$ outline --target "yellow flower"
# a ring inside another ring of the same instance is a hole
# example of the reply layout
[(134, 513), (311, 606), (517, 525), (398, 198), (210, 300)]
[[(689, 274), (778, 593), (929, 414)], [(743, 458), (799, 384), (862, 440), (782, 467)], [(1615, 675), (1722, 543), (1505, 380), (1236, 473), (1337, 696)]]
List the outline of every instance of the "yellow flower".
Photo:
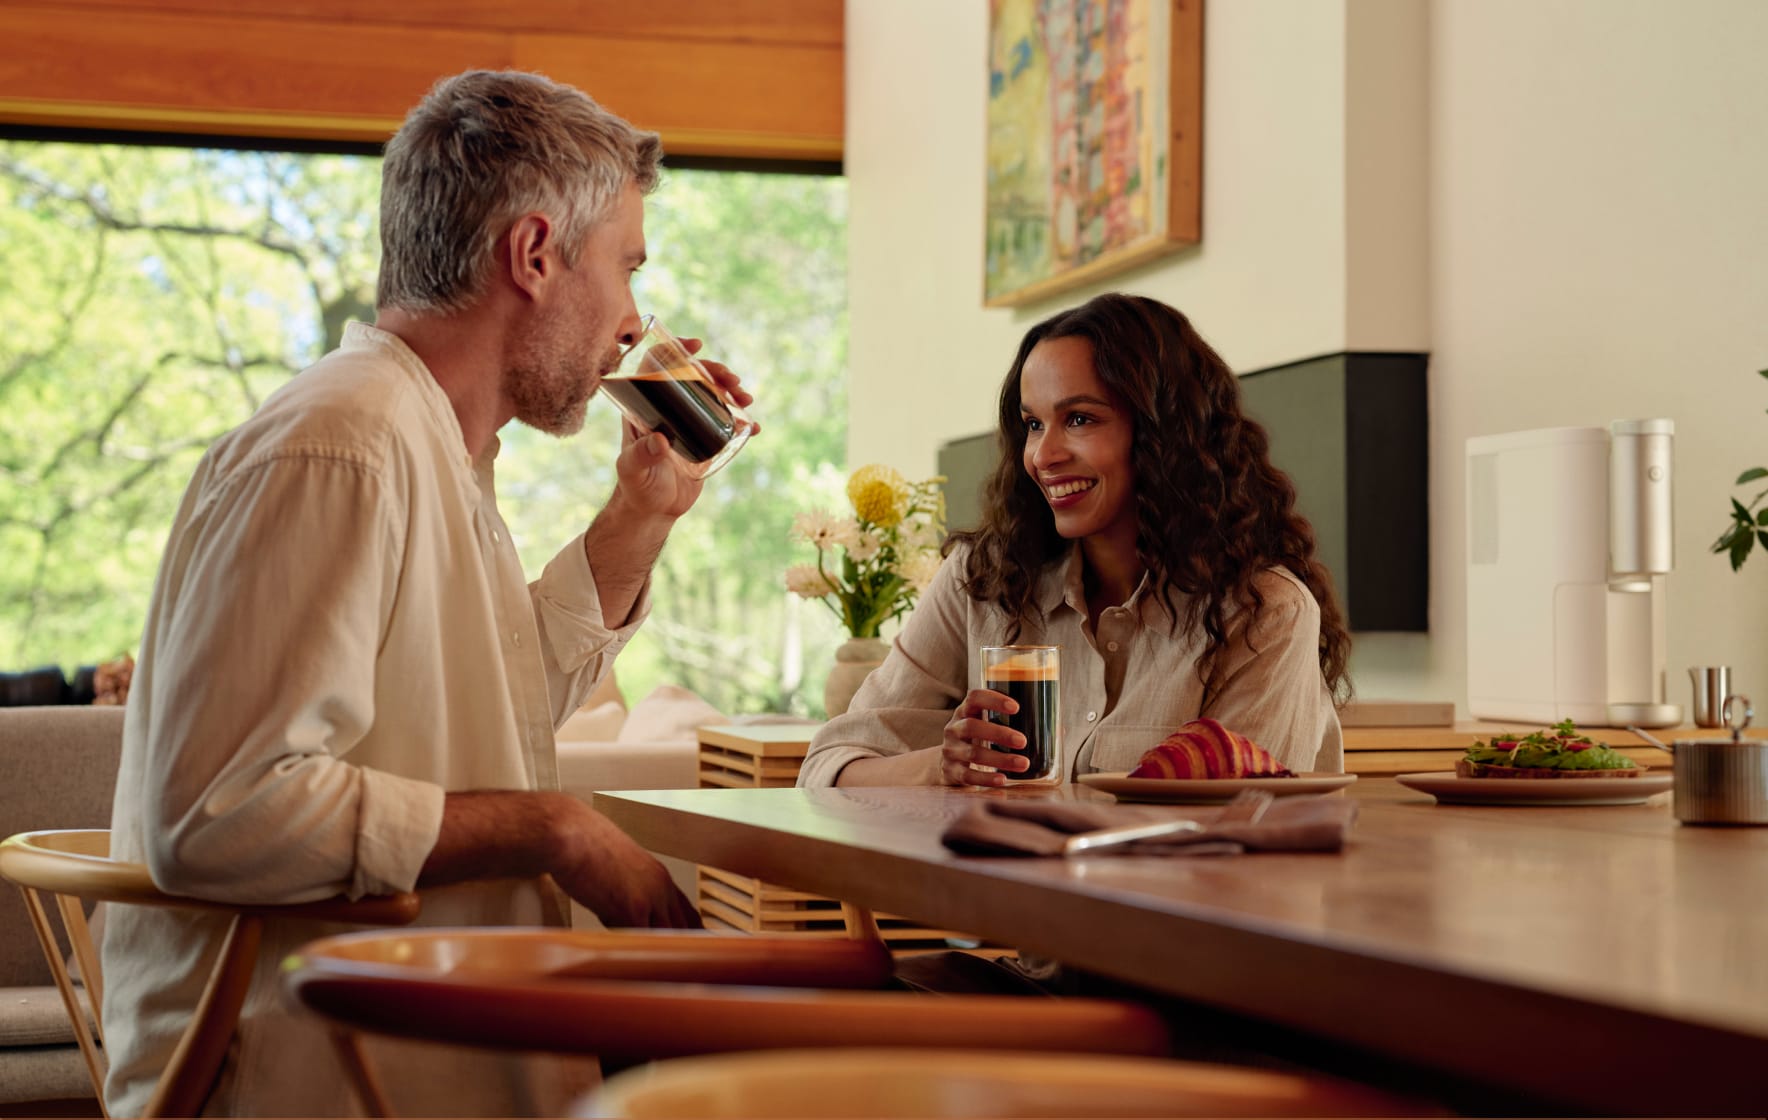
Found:
[(853, 473), (846, 489), (856, 513), (860, 519), (883, 528), (890, 528), (899, 523), (904, 515), (911, 495), (911, 488), (901, 474), (890, 467), (873, 464), (860, 468)]

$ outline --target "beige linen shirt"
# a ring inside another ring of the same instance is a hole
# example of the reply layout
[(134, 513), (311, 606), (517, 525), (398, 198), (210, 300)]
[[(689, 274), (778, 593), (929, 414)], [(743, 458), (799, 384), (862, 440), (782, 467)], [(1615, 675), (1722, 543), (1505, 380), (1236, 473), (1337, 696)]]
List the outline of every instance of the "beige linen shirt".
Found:
[[(340, 348), (275, 392), (249, 421), (214, 444), (202, 460), (179, 508), (157, 578), (128, 709), (112, 826), (115, 854), (147, 863), (163, 890), (223, 900), (276, 903), (412, 889), (439, 832), (445, 791), (557, 789), (554, 729), (583, 701), (648, 610), (648, 587), (625, 626), (606, 626), (581, 536), (564, 547), (530, 586), (495, 503), (492, 468), (497, 441), (475, 465), (449, 401), (421, 361), (395, 335), (352, 322)], [(220, 918), (139, 907), (112, 907), (103, 944), (111, 1113), (138, 1115), (188, 1018), (224, 928)], [(288, 1007), (278, 983), (279, 962), (301, 943), (346, 927), (285, 921), (268, 927), (235, 1048), (208, 1111), (228, 1115), (351, 1115), (357, 1108), (317, 1021)], [(422, 1047), (386, 1048), (396, 1103), (405, 1115), (516, 1114), (561, 1105), (527, 1098), (533, 1084), (503, 1059), (479, 1068), (465, 1052), (410, 1060)], [(542, 880), (468, 883), (424, 892), (422, 925), (558, 924), (558, 894)]]
[[(1017, 643), (1061, 646), (1059, 695), (1064, 779), (1091, 772), (1128, 770), (1165, 736), (1193, 718), (1210, 717), (1257, 742), (1285, 765), (1297, 771), (1342, 771), (1342, 733), (1318, 660), (1319, 608), (1310, 591), (1288, 571), (1274, 567), (1258, 579), (1265, 603), (1251, 632), (1244, 609), (1230, 616), (1219, 688), (1206, 690), (1196, 668), (1204, 640), (1170, 622), (1144, 580), (1127, 603), (1103, 611), (1095, 634), (1088, 621), (1079, 548), (1043, 574), (1035, 595), (1044, 620), (1019, 634)], [(980, 647), (1007, 643), (1007, 620), (996, 607), (975, 601), (961, 586), (968, 548), (960, 547), (947, 557), (880, 668), (867, 677), (847, 713), (828, 722), (815, 734), (797, 782), (806, 787), (834, 785), (841, 768), (857, 758), (900, 754), (942, 743), (945, 725), (969, 688), (980, 686)], [(926, 780), (939, 781), (934, 761)]]

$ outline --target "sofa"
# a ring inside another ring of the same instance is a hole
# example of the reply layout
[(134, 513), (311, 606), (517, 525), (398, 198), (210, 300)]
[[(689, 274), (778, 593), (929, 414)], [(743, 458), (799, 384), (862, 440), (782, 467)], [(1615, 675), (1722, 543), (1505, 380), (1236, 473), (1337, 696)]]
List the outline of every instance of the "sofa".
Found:
[[(68, 706), (0, 707), (0, 836), (49, 828), (103, 828), (108, 826), (121, 742), (124, 709), (117, 707)], [(17, 1112), (9, 1106), (30, 1102), (95, 1100), (72, 1030), (17, 888), (0, 882), (0, 1112)]]

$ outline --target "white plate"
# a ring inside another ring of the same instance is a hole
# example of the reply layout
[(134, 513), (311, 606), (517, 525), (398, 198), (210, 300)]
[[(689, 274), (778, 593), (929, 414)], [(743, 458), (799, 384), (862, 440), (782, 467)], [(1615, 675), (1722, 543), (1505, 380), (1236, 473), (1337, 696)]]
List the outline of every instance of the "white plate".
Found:
[(1402, 774), (1395, 776), (1400, 785), (1433, 795), (1439, 803), (1485, 805), (1522, 805), (1553, 806), (1641, 804), (1652, 796), (1672, 789), (1673, 776), (1670, 772), (1640, 774), (1634, 777), (1554, 779), (1484, 778), (1461, 778), (1452, 771)]
[(1161, 779), (1128, 777), (1126, 772), (1082, 774), (1077, 778), (1080, 783), (1113, 795), (1123, 801), (1190, 803), (1209, 803), (1226, 802), (1243, 789), (1265, 789), (1279, 796), (1295, 794), (1322, 793), (1341, 788), (1357, 781), (1357, 775), (1337, 773), (1303, 773), (1288, 777), (1267, 777), (1232, 779)]

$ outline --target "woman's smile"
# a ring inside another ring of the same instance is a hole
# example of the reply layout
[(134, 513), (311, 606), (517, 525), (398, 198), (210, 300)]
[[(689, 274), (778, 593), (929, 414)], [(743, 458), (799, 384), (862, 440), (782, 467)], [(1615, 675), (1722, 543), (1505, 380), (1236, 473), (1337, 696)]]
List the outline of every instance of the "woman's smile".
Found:
[(1096, 486), (1096, 480), (1086, 479), (1062, 479), (1043, 483), (1045, 492), (1053, 508), (1065, 508), (1075, 504)]

